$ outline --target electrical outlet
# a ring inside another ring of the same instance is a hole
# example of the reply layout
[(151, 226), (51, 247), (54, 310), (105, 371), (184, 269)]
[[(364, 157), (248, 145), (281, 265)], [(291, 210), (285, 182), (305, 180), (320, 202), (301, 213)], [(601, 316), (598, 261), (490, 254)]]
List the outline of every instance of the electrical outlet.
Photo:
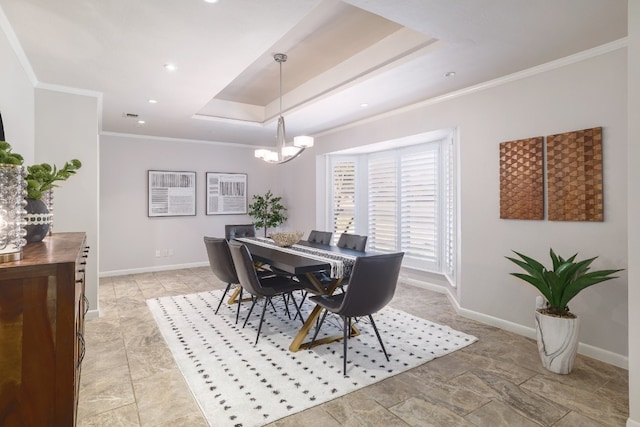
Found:
[(173, 249), (169, 249), (168, 252), (168, 256), (174, 256), (174, 251)]
[(161, 251), (160, 249), (156, 249), (155, 252), (155, 256), (157, 257), (161, 257)]

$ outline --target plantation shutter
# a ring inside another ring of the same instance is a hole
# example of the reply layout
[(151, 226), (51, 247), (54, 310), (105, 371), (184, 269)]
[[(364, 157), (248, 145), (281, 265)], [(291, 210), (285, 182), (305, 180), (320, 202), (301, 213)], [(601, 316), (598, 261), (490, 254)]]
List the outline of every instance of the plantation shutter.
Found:
[(381, 252), (396, 252), (398, 231), (398, 212), (397, 189), (398, 185), (397, 172), (397, 161), (395, 157), (387, 155), (383, 157), (370, 157), (368, 163), (368, 242), (370, 250)]
[(335, 159), (332, 164), (332, 218), (334, 243), (336, 243), (342, 233), (354, 233), (356, 225), (356, 161), (351, 159)]
[(454, 133), (443, 138), (405, 147), (346, 157), (332, 157), (331, 170), (332, 205), (331, 218), (333, 222), (334, 244), (343, 232), (366, 232), (368, 236), (368, 250), (382, 253), (400, 251), (405, 252), (403, 266), (422, 270), (443, 273), (454, 287), (457, 274), (457, 210), (456, 155)]
[(439, 144), (431, 144), (418, 151), (403, 153), (400, 160), (401, 182), (400, 188), (401, 202), (401, 249), (404, 253), (408, 265), (420, 266), (435, 270), (439, 270), (439, 229), (438, 225), (439, 217), (438, 205), (439, 149)]

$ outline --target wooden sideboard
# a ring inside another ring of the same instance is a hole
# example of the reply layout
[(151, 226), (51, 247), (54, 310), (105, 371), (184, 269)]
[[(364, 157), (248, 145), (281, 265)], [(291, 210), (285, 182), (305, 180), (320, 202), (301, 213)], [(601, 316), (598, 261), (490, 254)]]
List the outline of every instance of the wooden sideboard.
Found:
[(0, 264), (0, 426), (75, 426), (81, 365), (85, 350), (84, 337), (84, 317), (88, 308), (88, 302), (84, 294), (85, 282), (84, 272), (89, 250), (85, 242), (85, 233), (55, 233), (38, 243), (31, 243), (24, 247), (22, 260)]

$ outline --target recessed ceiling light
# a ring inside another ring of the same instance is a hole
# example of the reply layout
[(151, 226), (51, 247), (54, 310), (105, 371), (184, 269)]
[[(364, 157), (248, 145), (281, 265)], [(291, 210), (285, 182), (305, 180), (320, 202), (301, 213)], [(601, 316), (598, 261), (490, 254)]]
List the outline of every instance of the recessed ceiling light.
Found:
[(451, 71), (444, 74), (445, 77), (452, 77), (456, 75), (456, 72), (455, 71)]
[(145, 124), (146, 122), (143, 120), (138, 120), (138, 121), (137, 123), (141, 125)]
[(203, 0), (207, 3), (213, 3), (211, 4), (216, 3), (219, 1), (217, 0)]
[(164, 68), (168, 71), (175, 71), (176, 69), (176, 68), (175, 64), (170, 63), (166, 63), (165, 65), (164, 63)]
[(367, 103), (362, 103), (359, 105), (363, 108), (365, 108), (369, 106), (369, 104)]
[(157, 104), (158, 102), (158, 101), (154, 99), (150, 99), (147, 101), (151, 104)]

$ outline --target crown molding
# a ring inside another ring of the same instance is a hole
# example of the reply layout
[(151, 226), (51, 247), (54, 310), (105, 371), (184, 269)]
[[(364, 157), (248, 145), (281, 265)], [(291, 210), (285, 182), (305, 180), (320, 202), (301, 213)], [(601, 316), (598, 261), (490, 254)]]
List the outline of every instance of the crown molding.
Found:
[(536, 75), (560, 68), (609, 53), (620, 49), (628, 47), (628, 36), (609, 43), (568, 56), (501, 77), (439, 96), (383, 113), (353, 122), (318, 133), (316, 137), (328, 135), (382, 119), (399, 115), (411, 111), (429, 106), (499, 86)]
[(226, 146), (236, 148), (249, 149), (253, 150), (262, 147), (256, 146), (250, 146), (246, 144), (235, 143), (216, 141), (212, 141), (189, 139), (157, 136), (151, 135), (137, 134), (123, 133), (117, 132), (106, 131), (98, 133), (101, 136), (110, 136), (128, 138), (142, 140), (148, 140), (150, 139), (159, 141), (170, 142), (190, 143), (211, 145)]
[(0, 27), (4, 32), (8, 40), (10, 45), (28, 77), (31, 83), (34, 87), (38, 84), (38, 80), (32, 67), (9, 21), (1, 6), (0, 7)]

